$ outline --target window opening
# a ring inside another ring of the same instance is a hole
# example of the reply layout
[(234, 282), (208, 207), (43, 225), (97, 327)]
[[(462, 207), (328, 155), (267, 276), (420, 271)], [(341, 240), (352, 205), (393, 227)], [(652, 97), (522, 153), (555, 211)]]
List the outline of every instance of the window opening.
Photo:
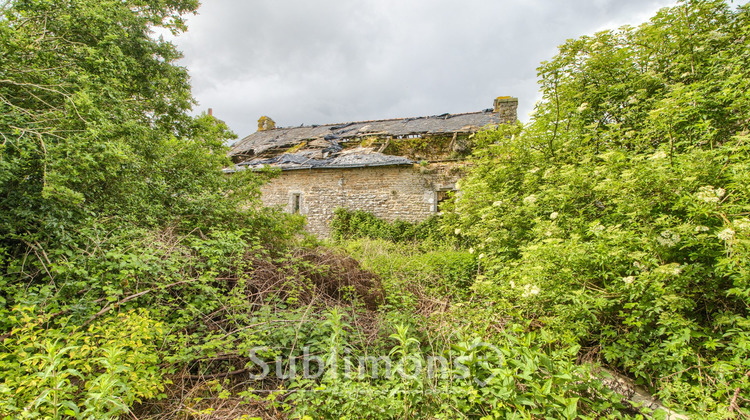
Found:
[(440, 212), (444, 210), (442, 207), (444, 207), (446, 201), (450, 199), (453, 195), (455, 191), (453, 190), (439, 190), (435, 192), (435, 211)]
[(301, 194), (297, 193), (294, 193), (292, 199), (292, 214), (296, 214), (300, 212), (300, 208)]

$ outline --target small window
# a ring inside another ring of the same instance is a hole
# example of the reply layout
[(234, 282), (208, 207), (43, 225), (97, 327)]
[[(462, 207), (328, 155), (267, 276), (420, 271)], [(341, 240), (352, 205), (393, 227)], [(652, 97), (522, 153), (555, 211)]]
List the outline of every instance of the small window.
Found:
[(294, 193), (292, 197), (292, 214), (296, 214), (300, 212), (301, 194), (297, 193)]
[(446, 201), (453, 197), (455, 190), (449, 189), (444, 189), (435, 191), (433, 209), (434, 212), (440, 212), (444, 211), (444, 206)]

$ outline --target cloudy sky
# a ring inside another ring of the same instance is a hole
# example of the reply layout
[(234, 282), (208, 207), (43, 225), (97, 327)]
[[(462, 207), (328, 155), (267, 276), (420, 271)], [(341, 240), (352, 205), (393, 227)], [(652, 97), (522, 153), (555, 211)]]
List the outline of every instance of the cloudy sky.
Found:
[(210, 108), (241, 137), (255, 132), (260, 115), (269, 115), (280, 126), (333, 123), (362, 120), (470, 112), (491, 107), (494, 96), (519, 97), (519, 118), (525, 122), (537, 99), (536, 68), (540, 62), (554, 56), (557, 47), (567, 39), (626, 24), (636, 25), (646, 20), (660, 8), (675, 4), (669, 0), (329, 0), (204, 0), (198, 15), (188, 18), (189, 30), (174, 41), (186, 56), (181, 62), (190, 72), (199, 112)]

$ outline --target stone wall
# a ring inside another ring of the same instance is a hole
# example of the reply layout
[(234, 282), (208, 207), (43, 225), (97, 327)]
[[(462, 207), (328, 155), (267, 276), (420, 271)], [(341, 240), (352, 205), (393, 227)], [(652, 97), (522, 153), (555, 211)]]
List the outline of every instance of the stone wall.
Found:
[(320, 237), (327, 237), (331, 234), (329, 224), (336, 208), (343, 207), (353, 210), (364, 210), (388, 221), (401, 220), (412, 222), (422, 221), (437, 211), (437, 191), (453, 190), (459, 173), (454, 166), (444, 165), (432, 165), (426, 167), (416, 166), (392, 166), (337, 169), (318, 169), (286, 171), (261, 188), (263, 204), (267, 206), (277, 206), (291, 213), (298, 202), (300, 214), (306, 215), (308, 230)]

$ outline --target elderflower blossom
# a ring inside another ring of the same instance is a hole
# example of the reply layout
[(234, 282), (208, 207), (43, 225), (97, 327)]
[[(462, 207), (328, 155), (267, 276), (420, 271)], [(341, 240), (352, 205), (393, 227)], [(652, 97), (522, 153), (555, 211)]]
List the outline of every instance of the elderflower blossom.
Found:
[(503, 205), (503, 202), (501, 201), (496, 201), (492, 203), (494, 207), (499, 207)]
[(633, 276), (622, 277), (623, 282), (627, 284), (631, 284), (635, 281), (635, 277)]
[(584, 111), (588, 108), (589, 104), (587, 102), (583, 102), (577, 109), (579, 113)]
[(549, 217), (550, 217), (551, 220), (556, 220), (558, 218), (559, 214), (558, 212), (552, 212)]
[(750, 220), (746, 219), (741, 219), (739, 220), (735, 220), (733, 223), (735, 227), (738, 231), (750, 231)]
[(710, 230), (708, 227), (704, 226), (700, 225), (702, 226), (698, 226), (695, 228), (695, 232), (698, 233), (702, 232), (706, 232)]
[(535, 285), (531, 285), (527, 284), (528, 285), (524, 285), (524, 290), (523, 297), (529, 297), (540, 294), (540, 289), (539, 287)]
[(725, 194), (726, 192), (723, 188), (719, 188), (715, 189), (711, 186), (702, 186), (696, 194), (697, 198), (707, 203), (718, 203)]
[(530, 205), (534, 204), (537, 200), (537, 198), (536, 196), (532, 194), (524, 198), (523, 201), (524, 204)]
[(461, 229), (459, 228), (455, 228), (454, 233), (456, 235), (462, 234), (461, 233)]
[(675, 263), (670, 263), (672, 264), (668, 264), (660, 266), (655, 270), (658, 273), (666, 274), (667, 275), (678, 276), (682, 273), (682, 269), (680, 268), (679, 264)]
[(730, 228), (726, 228), (717, 234), (717, 237), (721, 240), (725, 241), (726, 242), (730, 242), (734, 239), (735, 231)]
[(666, 231), (661, 232), (660, 236), (656, 238), (659, 243), (663, 246), (667, 247), (671, 247), (677, 244), (681, 239), (680, 235), (674, 232), (668, 230), (664, 230)]
[(659, 150), (650, 157), (651, 160), (657, 160), (664, 159), (668, 156), (667, 155), (664, 151), (660, 150)]

